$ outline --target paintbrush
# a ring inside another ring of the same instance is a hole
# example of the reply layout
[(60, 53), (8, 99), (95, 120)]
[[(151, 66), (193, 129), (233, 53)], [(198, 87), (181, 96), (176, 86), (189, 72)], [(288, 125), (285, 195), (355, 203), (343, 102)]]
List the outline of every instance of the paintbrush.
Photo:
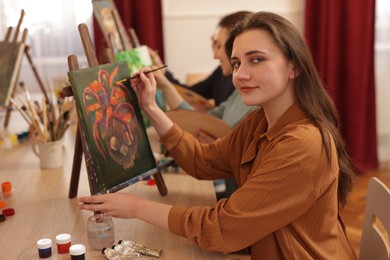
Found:
[(33, 103), (35, 106), (36, 112), (39, 118), (41, 123), (43, 124), (44, 119), (43, 112), (38, 101), (34, 100), (36, 101), (33, 101)]
[(32, 118), (27, 107), (25, 105), (21, 105), (20, 108), (23, 110), (30, 120), (30, 122), (32, 122)]
[(70, 113), (73, 107), (73, 103), (71, 98), (67, 97), (66, 97), (60, 102), (59, 107), (59, 117), (57, 121), (58, 123), (57, 127), (55, 132), (57, 140), (61, 139), (63, 137), (66, 130), (69, 126), (70, 117)]
[(32, 102), (30, 94), (27, 88), (25, 87), (24, 82), (20, 82), (20, 84), (19, 84), (27, 98), (27, 103), (31, 113), (32, 123), (32, 124), (39, 134), (41, 138), (45, 139), (44, 138), (40, 125), (39, 120), (36, 118), (38, 117)]
[(69, 126), (68, 122), (70, 118), (70, 111), (65, 111), (59, 119), (58, 121), (60, 122), (57, 132), (57, 139), (60, 140), (63, 136), (66, 130)]
[[(143, 74), (153, 73), (152, 72), (168, 67), (166, 66), (168, 65), (163, 65), (163, 66), (153, 69), (149, 71), (143, 72)], [(116, 82), (116, 83), (120, 83), (130, 79), (134, 79), (140, 77), (141, 74), (138, 74), (129, 78), (117, 81)]]
[(46, 99), (44, 95), (42, 98), (42, 111), (43, 125), (44, 129), (43, 130), (43, 135), (45, 140), (49, 139), (47, 137), (48, 123), (46, 103)]
[(11, 102), (16, 108), (22, 116), (26, 121), (28, 124), (32, 124), (31, 118), (26, 114), (23, 110), (16, 102), (11, 96), (9, 99)]
[[(152, 72), (168, 67), (166, 66), (168, 65), (163, 65), (163, 66), (153, 69), (149, 71), (143, 72), (143, 74), (153, 73)], [(131, 77), (128, 79), (133, 79), (139, 77), (140, 77), (141, 74), (137, 74), (137, 75)]]

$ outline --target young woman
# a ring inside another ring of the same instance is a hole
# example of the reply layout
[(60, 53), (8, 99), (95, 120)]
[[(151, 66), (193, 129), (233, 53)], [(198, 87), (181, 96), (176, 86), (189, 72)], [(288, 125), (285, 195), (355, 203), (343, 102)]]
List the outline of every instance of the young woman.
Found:
[(316, 70), (309, 50), (300, 33), (290, 22), (273, 13), (259, 12), (248, 17), (233, 30), (226, 44), (226, 50), (233, 67), (233, 82), (246, 105), (261, 105), (261, 109), (252, 112), (227, 136), (211, 144), (202, 144), (170, 121), (154, 102), (155, 80), (152, 74), (140, 74), (140, 78), (132, 80), (132, 85), (137, 92), (140, 104), (150, 118), (160, 137), (161, 141), (182, 168), (189, 174), (199, 179), (213, 179), (234, 176), (239, 186), (229, 199), (220, 199), (214, 207), (182, 207), (162, 204), (136, 197), (130, 194), (118, 193), (80, 198), (80, 202), (103, 203), (90, 205), (80, 204), (81, 209), (104, 212), (115, 217), (140, 219), (192, 240), (202, 248), (226, 253), (248, 248), (253, 259), (356, 259), (355, 255), (347, 239), (339, 212), (353, 183), (354, 172), (339, 131), (339, 122), (334, 105), (327, 93)]

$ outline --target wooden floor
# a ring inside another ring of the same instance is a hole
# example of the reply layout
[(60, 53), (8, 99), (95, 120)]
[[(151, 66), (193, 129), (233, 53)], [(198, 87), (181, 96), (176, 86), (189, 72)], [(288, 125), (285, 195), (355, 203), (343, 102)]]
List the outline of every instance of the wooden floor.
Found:
[(389, 187), (390, 187), (390, 169), (382, 170), (374, 171), (364, 175), (359, 176), (352, 192), (349, 197), (349, 201), (348, 201), (346, 206), (341, 213), (345, 223), (348, 237), (357, 255), (358, 255), (360, 246), (361, 234), (362, 233), (361, 228), (363, 223), (365, 204), (368, 185), (369, 179), (374, 176), (377, 177)]

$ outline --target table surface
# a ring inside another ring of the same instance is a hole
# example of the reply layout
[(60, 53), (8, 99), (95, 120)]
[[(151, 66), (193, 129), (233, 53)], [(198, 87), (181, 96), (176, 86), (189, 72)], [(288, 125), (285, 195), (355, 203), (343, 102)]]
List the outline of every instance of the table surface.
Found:
[[(31, 141), (27, 141), (6, 149), (0, 148), (0, 182), (8, 181), (12, 182), (13, 192), (11, 198), (3, 198), (7, 206), (15, 209), (15, 215), (7, 217), (6, 221), (0, 223), (0, 259), (39, 259), (36, 241), (42, 238), (50, 238), (53, 242), (51, 259), (70, 259), (69, 254), (58, 254), (55, 244), (55, 236), (61, 233), (68, 233), (72, 235), (72, 244), (83, 244), (87, 247), (86, 259), (104, 259), (100, 251), (91, 249), (87, 243), (86, 222), (93, 213), (79, 210), (77, 198), (69, 199), (68, 194), (73, 160), (76, 125), (72, 125), (65, 135), (64, 140), (64, 166), (58, 169), (48, 170), (40, 169), (39, 160), (34, 154), (31, 148)], [(115, 242), (122, 240), (132, 240), (154, 249), (163, 249), (163, 253), (160, 259), (229, 259), (228, 255), (201, 250), (198, 246), (186, 239), (175, 235), (139, 220), (131, 219), (114, 219), (115, 235)], [(212, 181), (199, 181), (183, 173), (162, 173), (168, 190), (167, 196), (160, 196), (156, 186), (148, 186), (145, 181), (141, 181), (126, 188), (121, 191), (130, 193), (159, 202), (186, 206), (203, 205), (211, 206), (215, 204), (216, 199)], [(90, 193), (84, 159), (81, 167), (78, 196), (84, 196)], [(8, 129), (8, 133), (17, 133), (28, 125), (13, 111)], [(151, 141), (152, 149), (158, 149), (159, 145)], [(149, 129), (148, 134), (155, 139), (155, 133)], [(3, 125), (1, 129), (4, 134)]]

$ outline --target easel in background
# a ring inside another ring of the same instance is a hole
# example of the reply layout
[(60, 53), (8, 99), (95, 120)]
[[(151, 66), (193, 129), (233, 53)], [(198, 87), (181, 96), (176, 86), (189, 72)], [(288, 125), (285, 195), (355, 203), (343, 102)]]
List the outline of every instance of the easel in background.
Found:
[[(79, 181), (81, 167), (82, 157), (83, 151), (84, 153), (87, 171), (89, 176), (96, 176), (95, 170), (92, 164), (92, 159), (91, 155), (88, 150), (84, 138), (82, 137), (83, 131), (81, 122), (79, 121), (77, 129), (73, 163), (70, 186), (69, 191), (68, 197), (73, 198), (77, 196), (78, 185)], [(78, 27), (87, 60), (90, 67), (98, 66), (99, 65), (93, 45), (88, 30), (87, 26), (84, 24), (80, 24)], [(159, 172), (153, 175), (156, 183), (159, 193), (163, 196), (167, 194), (167, 189), (163, 180), (161, 172)], [(68, 58), (69, 71), (78, 70), (79, 66), (77, 58), (75, 55), (70, 55)], [(104, 49), (104, 55), (106, 59), (109, 63), (115, 62), (114, 58), (110, 49)], [(65, 96), (69, 96), (73, 95), (73, 94), (69, 86), (68, 88), (64, 88), (63, 92)], [(91, 184), (91, 178), (89, 178), (90, 185), (92, 194), (98, 192), (91, 189), (95, 186)]]
[(132, 44), (126, 32), (123, 24), (113, 0), (92, 0), (93, 10), (94, 15), (101, 29), (104, 39), (105, 45), (109, 48), (114, 52), (120, 51), (129, 50), (133, 48)]
[[(29, 47), (30, 46), (26, 45), (24, 47), (24, 52), (33, 71), (34, 75), (35, 76), (42, 91), (47, 101), (52, 108), (52, 104), (41, 79), (29, 53)], [(20, 30), (25, 13), (23, 9), (22, 8), (20, 17), (16, 28), (13, 36), (12, 43), (18, 43), (18, 38)], [(11, 112), (12, 110), (12, 104), (11, 101), (8, 105), (4, 122), (4, 127), (6, 128), (8, 126)], [(7, 30), (4, 40), (4, 42), (10, 42), (10, 40), (13, 28), (11, 25)], [(22, 37), (20, 43), (25, 44), (27, 36), (28, 32), (28, 31), (27, 27), (23, 30)], [(20, 67), (16, 78), (17, 78), (15, 82), (15, 86), (13, 86), (13, 91), (11, 95), (12, 99), (14, 97), (16, 89), (17, 83), (17, 79), (19, 78), (20, 68)]]
[(113, 53), (125, 51), (135, 48), (141, 47), (141, 45), (136, 34), (135, 30), (132, 28), (128, 28), (127, 34), (114, 2), (111, 0), (92, 0), (93, 8), (94, 15), (98, 23), (104, 37), (104, 42), (107, 47), (112, 50)]

